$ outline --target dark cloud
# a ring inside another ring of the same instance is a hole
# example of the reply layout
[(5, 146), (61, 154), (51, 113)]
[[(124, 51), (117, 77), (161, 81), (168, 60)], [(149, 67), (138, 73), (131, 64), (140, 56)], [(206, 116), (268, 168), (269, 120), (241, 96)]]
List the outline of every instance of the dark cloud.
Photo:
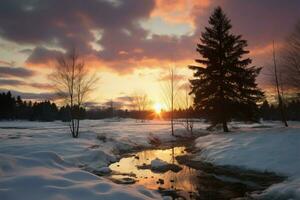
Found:
[(0, 79), (0, 86), (4, 86), (2, 85), (9, 86), (7, 85), (12, 86), (16, 86), (23, 85), (24, 82), (20, 80), (6, 79)]
[(113, 106), (113, 107), (117, 109), (124, 108), (131, 108), (133, 107), (133, 103), (132, 101), (133, 97), (132, 96), (128, 96), (124, 95), (126, 96), (120, 96), (110, 100), (108, 100), (105, 102), (103, 104), (104, 107), (111, 107), (112, 104)]
[[(119, 63), (114, 63), (110, 66), (118, 70), (130, 68), (137, 65), (128, 60), (139, 60), (147, 58), (164, 59), (173, 59), (177, 60), (187, 56), (193, 51), (192, 44), (189, 36), (183, 36), (179, 38), (174, 36), (169, 36), (153, 35), (152, 38), (148, 38), (149, 32), (143, 29), (138, 22), (143, 19), (147, 19), (154, 8), (155, 4), (154, 0), (127, 0), (121, 1), (117, 5), (109, 1), (105, 1), (93, 0), (89, 1), (77, 0), (72, 1), (64, 0), (40, 0), (25, 2), (14, 0), (3, 0), (0, 4), (0, 35), (5, 38), (23, 44), (32, 44), (40, 46), (33, 50), (27, 61), (32, 64), (39, 64), (47, 62), (55, 57), (59, 52), (40, 47), (44, 45), (56, 46), (67, 50), (72, 46), (76, 46), (82, 54), (94, 57), (104, 61), (113, 62), (118, 59)], [(92, 30), (99, 30), (102, 35), (100, 40), (96, 42)], [(103, 50), (99, 51), (92, 49), (90, 42), (95, 42), (99, 44)]]
[(0, 79), (0, 86), (28, 86), (33, 88), (42, 89), (48, 90), (53, 88), (54, 87), (50, 84), (44, 83), (37, 83), (31, 82), (29, 83), (22, 80), (14, 79)]
[[(8, 0), (2, 0), (0, 3), (0, 35), (5, 38), (21, 44), (50, 45), (60, 47), (66, 50), (74, 46), (81, 52), (88, 55), (92, 54), (104, 59), (108, 59), (114, 56), (118, 55), (120, 47), (116, 50), (113, 45), (105, 45), (107, 41), (119, 41), (119, 46), (131, 41), (138, 35), (142, 35), (137, 38), (145, 37), (146, 33), (137, 24), (138, 20), (148, 17), (154, 6), (154, 0), (131, 0), (121, 1), (117, 4), (110, 1), (106, 1), (92, 0), (88, 1), (82, 0), (75, 0), (71, 1), (67, 0), (34, 0), (30, 1)], [(91, 48), (90, 43), (95, 41), (92, 30), (103, 30), (103, 38), (100, 45), (104, 45), (104, 51), (101, 55), (96, 51)], [(29, 58), (29, 62), (40, 61), (54, 56), (50, 52), (40, 48), (35, 50)], [(123, 37), (127, 34), (121, 30), (125, 30), (132, 34), (129, 38)]]
[(294, 25), (300, 18), (300, 0), (289, 0), (288, 2), (280, 0), (263, 0), (265, 1), (257, 0), (246, 1), (234, 0), (221, 0), (221, 4), (228, 15), (232, 19), (233, 29), (242, 34), (249, 40), (249, 44), (257, 46), (269, 43), (273, 40), (281, 40), (292, 30)]
[(49, 50), (45, 48), (41, 47), (36, 47), (32, 52), (30, 56), (27, 59), (27, 63), (40, 64), (47, 64), (52, 63), (50, 62), (54, 60), (58, 57), (62, 55), (62, 53), (61, 51), (53, 50)]
[(105, 107), (107, 107), (107, 108), (112, 106), (114, 109), (119, 109), (124, 107), (125, 106), (123, 102), (121, 101), (115, 101), (109, 100), (103, 103), (104, 108)]
[(120, 101), (128, 103), (128, 102), (132, 102), (132, 98), (133, 100), (132, 96), (119, 96), (121, 97), (117, 97), (116, 100), (116, 101)]
[(20, 67), (12, 67), (4, 66), (0, 66), (0, 77), (18, 77), (27, 78), (32, 76), (36, 73), (34, 71)]
[(84, 106), (89, 109), (98, 109), (102, 107), (100, 105), (99, 102), (96, 102), (91, 101), (84, 103)]
[(46, 83), (36, 83), (32, 82), (34, 83), (26, 83), (26, 85), (34, 88), (43, 89), (48, 90), (53, 89), (53, 85)]
[(11, 92), (13, 96), (21, 96), (22, 99), (29, 100), (34, 100), (38, 101), (47, 100), (55, 100), (57, 99), (57, 95), (54, 93), (47, 92), (43, 93), (37, 93), (21, 92), (16, 90), (12, 90), (0, 89), (0, 92), (5, 92), (5, 93), (9, 91)]
[[(292, 0), (285, 2), (281, 0), (253, 0), (249, 1), (233, 0), (212, 0), (210, 6), (206, 9), (194, 7), (193, 17), (196, 27), (194, 34), (181, 36), (159, 35), (153, 35), (149, 39), (149, 31), (143, 29), (138, 22), (149, 17), (155, 6), (155, 0), (121, 0), (117, 1), (101, 0), (31, 0), (27, 1), (13, 0), (0, 0), (0, 37), (22, 44), (29, 44), (37, 46), (31, 53), (27, 62), (33, 64), (39, 64), (47, 62), (62, 52), (48, 49), (44, 46), (57, 47), (67, 50), (75, 46), (81, 54), (108, 62), (112, 62), (111, 67), (116, 70), (125, 71), (129, 68), (138, 66), (137, 62), (131, 60), (155, 59), (176, 61), (189, 58), (193, 60), (196, 56), (195, 47), (201, 32), (206, 24), (209, 16), (215, 6), (221, 5), (232, 20), (235, 32), (243, 35), (249, 42), (250, 50), (258, 46), (265, 47), (272, 39), (280, 40), (287, 34), (300, 16), (300, 0)], [(99, 44), (102, 50), (98, 51), (92, 48), (91, 42)], [(96, 30), (101, 32), (101, 37), (96, 39), (92, 33)]]

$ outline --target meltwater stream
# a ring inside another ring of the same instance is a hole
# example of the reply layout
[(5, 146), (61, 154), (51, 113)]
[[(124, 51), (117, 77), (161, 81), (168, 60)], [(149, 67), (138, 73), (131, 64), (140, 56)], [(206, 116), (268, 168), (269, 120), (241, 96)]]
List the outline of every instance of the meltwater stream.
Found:
[[(198, 164), (194, 165), (196, 168), (192, 168), (186, 165), (186, 162), (178, 162), (176, 159), (177, 156), (184, 156), (188, 154), (185, 147), (173, 147), (175, 148), (148, 150), (144, 150), (123, 158), (118, 162), (112, 164), (108, 167), (113, 171), (108, 178), (117, 183), (122, 184), (137, 184), (142, 185), (148, 189), (157, 190), (164, 196), (169, 196), (173, 199), (185, 199), (189, 200), (193, 199), (206, 200), (222, 200), (231, 199), (239, 197), (245, 197), (249, 193), (255, 191), (260, 191), (274, 183), (282, 181), (283, 180), (275, 176), (256, 172), (247, 173), (240, 173), (245, 177), (235, 176), (239, 171), (228, 172), (221, 170), (221, 175), (217, 172), (217, 168), (213, 166), (203, 168)], [(176, 170), (162, 171), (154, 171), (148, 168), (151, 163), (151, 161), (158, 158), (170, 164), (179, 166), (180, 171)]]
[[(198, 180), (197, 175), (199, 172), (196, 170), (180, 164), (176, 161), (175, 156), (186, 155), (185, 147), (174, 147), (174, 148), (162, 150), (145, 150), (137, 153), (133, 156), (123, 158), (118, 162), (110, 165), (110, 169), (124, 175), (111, 175), (112, 180), (119, 180), (123, 179), (128, 180), (132, 179), (136, 180), (136, 184), (142, 185), (149, 189), (159, 190), (167, 195), (174, 195), (171, 191), (176, 191), (179, 193), (175, 195), (182, 195), (186, 199), (191, 199), (194, 194), (197, 193), (197, 184)], [(158, 158), (169, 163), (177, 165), (183, 168), (178, 172), (174, 172), (170, 170), (166, 172), (162, 173), (152, 171), (149, 169), (141, 169), (137, 166), (149, 165), (155, 158)]]

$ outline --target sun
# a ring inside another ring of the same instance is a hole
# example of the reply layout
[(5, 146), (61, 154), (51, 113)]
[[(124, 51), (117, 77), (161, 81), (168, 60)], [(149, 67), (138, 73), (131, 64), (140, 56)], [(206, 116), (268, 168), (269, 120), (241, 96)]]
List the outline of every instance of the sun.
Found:
[(160, 114), (162, 109), (162, 104), (158, 103), (155, 103), (154, 106), (154, 110), (156, 114)]

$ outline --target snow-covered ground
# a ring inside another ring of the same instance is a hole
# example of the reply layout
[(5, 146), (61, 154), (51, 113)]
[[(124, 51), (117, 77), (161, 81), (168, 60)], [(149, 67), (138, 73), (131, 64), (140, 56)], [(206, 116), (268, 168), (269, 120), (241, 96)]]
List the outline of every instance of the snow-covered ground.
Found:
[(226, 134), (220, 133), (216, 133), (201, 137), (196, 140), (196, 147), (201, 151), (193, 158), (196, 160), (203, 160), (219, 165), (229, 165), (242, 167), (248, 169), (253, 169), (263, 171), (270, 171), (287, 176), (288, 176), (288, 179), (282, 183), (276, 184), (272, 186), (259, 195), (255, 195), (255, 197), (265, 199), (300, 199), (300, 122), (291, 122), (289, 128), (283, 128), (281, 123), (263, 123), (263, 126), (255, 125), (233, 124), (231, 125), (237, 128), (230, 133)]
[[(129, 186), (117, 185), (104, 178), (93, 175), (90, 171), (102, 169), (118, 159), (121, 151), (128, 151), (137, 147), (146, 147), (150, 146), (148, 137), (157, 137), (163, 142), (175, 140), (175, 138), (170, 136), (170, 126), (168, 122), (162, 121), (149, 121), (141, 123), (131, 119), (122, 119), (121, 121), (111, 120), (85, 120), (81, 122), (82, 127), (80, 137), (76, 139), (71, 138), (67, 124), (62, 122), (32, 122), (20, 121), (0, 122), (0, 200), (9, 200), (27, 199), (36, 200), (44, 199), (48, 200), (89, 199), (158, 199), (162, 197), (157, 193), (136, 185)], [(300, 123), (292, 123), (289, 128), (282, 128), (280, 123), (267, 122), (260, 124), (231, 123), (230, 128), (234, 131), (228, 134), (216, 133), (198, 138), (196, 142), (196, 147), (202, 150), (194, 159), (204, 159), (219, 165), (233, 165), (251, 169), (272, 171), (289, 176), (287, 181), (272, 186), (257, 197), (270, 197), (270, 199), (300, 199)], [(176, 125), (175, 134), (186, 134), (182, 125)], [(204, 130), (208, 125), (204, 123), (196, 123), (195, 130)]]
[[(38, 122), (18, 121), (0, 122), (0, 200), (16, 200), (20, 199), (41, 200), (53, 200), (100, 199), (160, 199), (161, 197), (158, 193), (148, 190), (140, 186), (123, 186), (112, 183), (106, 179), (94, 175), (88, 172), (99, 169), (118, 159), (120, 151), (129, 150), (138, 146), (149, 146), (148, 136), (151, 135), (159, 138), (163, 141), (168, 141), (176, 139), (170, 136), (170, 127), (168, 122), (158, 121), (151, 121), (138, 124), (135, 120), (125, 119), (120, 121), (112, 120), (95, 120), (93, 121), (85, 120), (81, 122), (82, 126), (80, 138), (76, 139), (71, 138), (67, 124), (62, 122)], [(176, 132), (179, 134), (184, 134), (184, 128), (178, 124)]]

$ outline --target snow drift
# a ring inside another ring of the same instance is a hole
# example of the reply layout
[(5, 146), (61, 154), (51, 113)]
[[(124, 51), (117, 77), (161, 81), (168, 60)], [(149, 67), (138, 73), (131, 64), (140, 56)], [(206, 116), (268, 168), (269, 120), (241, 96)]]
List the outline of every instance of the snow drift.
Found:
[[(104, 142), (96, 138), (98, 134), (109, 133), (104, 130), (111, 130), (114, 124), (108, 123), (101, 121), (84, 121), (82, 131), (81, 137), (77, 139), (73, 139), (68, 133), (68, 128), (64, 123), (58, 122), (47, 123), (35, 122), (0, 122), (0, 200), (23, 199), (38, 200), (43, 199), (50, 200), (54, 200), (111, 199), (161, 199), (162, 197), (156, 192), (148, 190), (140, 186), (124, 186), (115, 184), (108, 180), (97, 176), (89, 172), (98, 169), (102, 169), (110, 163), (117, 160), (119, 148), (128, 149), (133, 148), (133, 144), (125, 134), (113, 136), (119, 139), (113, 139), (112, 135), (108, 135), (109, 140)], [(144, 140), (139, 140), (144, 142), (148, 134), (144, 134)], [(134, 145), (140, 145), (144, 143), (138, 143)]]
[(196, 148), (200, 150), (194, 158), (196, 160), (205, 160), (213, 163), (217, 165), (225, 165), (238, 166), (247, 169), (252, 169), (262, 171), (268, 171), (275, 172), (282, 175), (288, 176), (288, 180), (282, 183), (276, 184), (267, 189), (261, 194), (254, 196), (257, 198), (284, 199), (300, 199), (300, 153), (299, 149), (300, 145), (300, 128), (299, 123), (292, 123), (292, 126), (288, 128), (281, 128), (276, 125), (276, 128), (255, 128), (239, 126), (242, 129), (228, 134), (216, 133), (201, 137), (196, 140)]

